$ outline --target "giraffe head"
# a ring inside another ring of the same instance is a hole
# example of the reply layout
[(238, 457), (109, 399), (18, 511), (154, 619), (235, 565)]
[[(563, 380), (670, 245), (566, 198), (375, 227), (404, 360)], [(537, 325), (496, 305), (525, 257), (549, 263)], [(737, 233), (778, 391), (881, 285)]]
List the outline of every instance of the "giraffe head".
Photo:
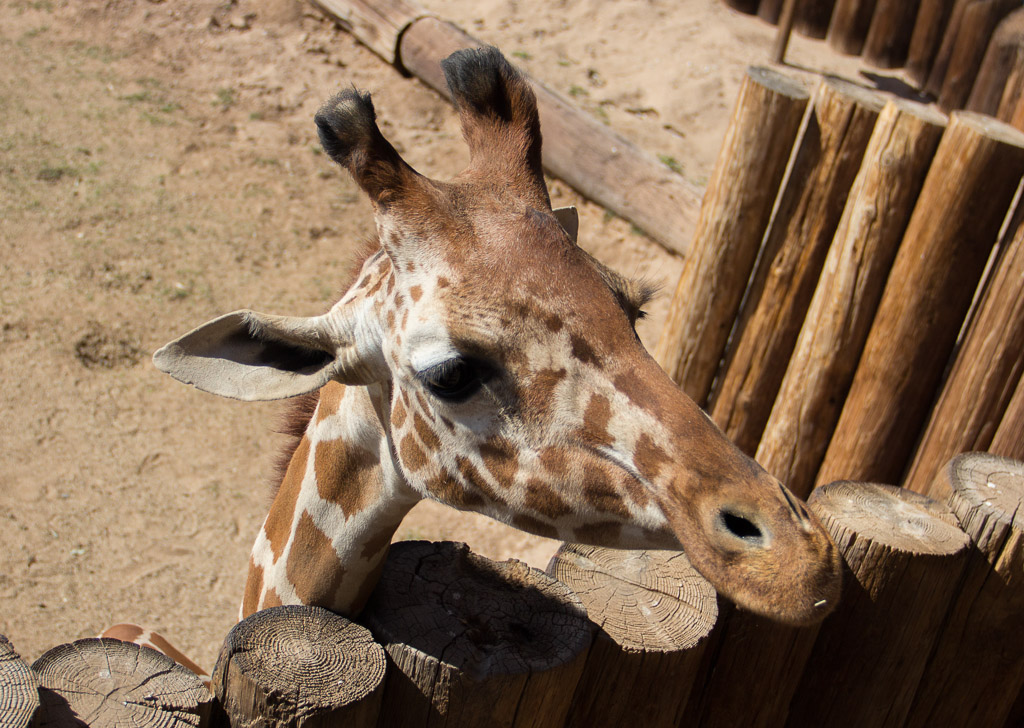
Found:
[(378, 388), (377, 411), (394, 469), (415, 493), (464, 509), (475, 510), (541, 535), (616, 548), (683, 548), (696, 568), (720, 591), (747, 609), (790, 623), (812, 622), (828, 613), (838, 598), (840, 571), (836, 549), (816, 518), (782, 485), (732, 445), (701, 410), (679, 390), (644, 349), (633, 328), (648, 292), (610, 271), (575, 244), (573, 217), (551, 208), (541, 166), (541, 138), (535, 98), (526, 80), (493, 48), (457, 52), (442, 63), (472, 156), (468, 168), (449, 182), (431, 180), (413, 170), (379, 132), (370, 98), (351, 89), (333, 97), (315, 118), (325, 151), (351, 174), (374, 204), (380, 249), (366, 260), (352, 288), (325, 314), (311, 318), (276, 317), (244, 311), (221, 317), (169, 344), (154, 355), (159, 368), (206, 391), (242, 399), (279, 399), (315, 390), (332, 381)]

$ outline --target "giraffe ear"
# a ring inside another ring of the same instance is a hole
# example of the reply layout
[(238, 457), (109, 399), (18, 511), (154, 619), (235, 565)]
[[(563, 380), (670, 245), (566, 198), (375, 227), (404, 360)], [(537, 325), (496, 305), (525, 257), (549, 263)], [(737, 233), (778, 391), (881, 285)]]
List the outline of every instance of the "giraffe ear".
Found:
[(354, 337), (345, 337), (348, 341), (339, 341), (334, 332), (339, 328), (326, 316), (308, 318), (272, 316), (244, 310), (222, 316), (199, 327), (159, 349), (153, 356), (155, 367), (177, 379), (204, 391), (226, 397), (248, 401), (274, 400), (301, 395), (318, 389), (334, 378), (348, 384), (366, 384), (377, 380), (375, 362), (361, 361)]

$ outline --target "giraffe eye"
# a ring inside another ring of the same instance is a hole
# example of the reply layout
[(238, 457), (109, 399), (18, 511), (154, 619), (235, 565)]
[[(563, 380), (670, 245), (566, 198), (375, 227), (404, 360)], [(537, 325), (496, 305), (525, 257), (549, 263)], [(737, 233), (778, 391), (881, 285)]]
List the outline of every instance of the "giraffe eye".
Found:
[(491, 369), (481, 362), (472, 358), (457, 357), (440, 363), (420, 372), (418, 377), (432, 394), (444, 400), (452, 402), (462, 402), (472, 396), (489, 377)]

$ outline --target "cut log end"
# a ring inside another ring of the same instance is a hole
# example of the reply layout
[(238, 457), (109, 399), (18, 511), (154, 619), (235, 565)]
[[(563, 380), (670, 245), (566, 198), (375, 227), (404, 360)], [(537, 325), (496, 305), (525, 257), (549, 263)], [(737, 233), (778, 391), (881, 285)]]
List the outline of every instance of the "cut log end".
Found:
[(941, 556), (959, 553), (967, 548), (969, 540), (960, 529), (954, 516), (945, 506), (925, 496), (893, 486), (847, 481), (836, 481), (815, 490), (809, 501), (835, 538), (839, 533), (853, 533), (859, 539), (867, 539), (876, 544), (908, 554)]
[(1016, 530), (1024, 530), (1024, 463), (996, 455), (985, 453), (965, 453), (956, 457), (950, 462), (946, 472), (951, 487), (958, 496), (969, 503), (971, 507), (985, 512), (990, 517)]
[(39, 681), (35, 674), (21, 658), (7, 638), (0, 634), (0, 728), (24, 728), (28, 726), (40, 704), (39, 695)]
[(235, 626), (228, 635), (221, 650), (213, 676), (214, 690), (232, 722), (247, 725), (252, 721), (287, 716), (280, 725), (300, 725), (307, 721), (345, 721), (347, 725), (372, 725), (377, 716), (386, 663), (384, 652), (366, 629), (322, 608), (290, 605), (258, 612)]
[(761, 66), (749, 66), (746, 73), (754, 82), (767, 89), (790, 98), (801, 100), (809, 100), (810, 93), (805, 84), (796, 77), (781, 72), (773, 68)]
[(1024, 147), (1024, 133), (1012, 126), (988, 115), (970, 111), (954, 111), (951, 116), (957, 123), (973, 130), (978, 133), (998, 142), (1017, 147)]
[(667, 551), (626, 551), (565, 543), (551, 560), (547, 572), (568, 586), (579, 595), (594, 622), (623, 649), (637, 651), (668, 652), (691, 649), (709, 634), (717, 619), (718, 611), (715, 591), (709, 582), (699, 575), (683, 553)]
[(109, 638), (89, 638), (58, 646), (48, 651), (33, 664), (41, 685), (41, 725), (77, 725), (76, 721), (84, 721), (89, 725), (206, 726), (210, 720), (213, 697), (195, 674), (153, 649)]

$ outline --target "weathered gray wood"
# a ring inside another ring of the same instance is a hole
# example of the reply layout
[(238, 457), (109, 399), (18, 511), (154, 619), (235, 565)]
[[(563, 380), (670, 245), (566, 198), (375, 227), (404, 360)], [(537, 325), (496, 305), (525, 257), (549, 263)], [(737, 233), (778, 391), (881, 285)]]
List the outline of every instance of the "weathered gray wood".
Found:
[(92, 725), (114, 728), (208, 726), (211, 719), (214, 698), (194, 673), (153, 649), (114, 639), (90, 638), (54, 647), (39, 658), (32, 666), (39, 678), (41, 703), (33, 726)]
[(711, 398), (711, 417), (741, 449), (750, 454), (756, 449), (815, 289), (816, 282), (879, 113), (885, 103), (878, 94), (837, 78), (826, 78), (815, 95), (813, 106), (794, 152), (791, 169), (785, 182), (742, 308), (720, 379)]
[(232, 725), (297, 726), (316, 728), (343, 724), (347, 726), (374, 726), (379, 712), (386, 665), (384, 652), (366, 629), (338, 615), (318, 607), (290, 605), (271, 608), (254, 614), (236, 625), (229, 633), (221, 649), (212, 678), (213, 689)]
[(879, 116), (829, 250), (800, 334), (757, 450), (756, 460), (801, 498), (808, 497), (839, 416), (891, 266), (946, 123), (944, 116), (918, 103), (890, 100)]
[(416, 3), (403, 0), (310, 0), (334, 18), (348, 32), (358, 38), (361, 42), (390, 63), (396, 63), (399, 59), (398, 43), (400, 37), (410, 24), (420, 18), (430, 15), (427, 11)]
[(690, 397), (703, 406), (720, 362), (763, 237), (809, 97), (804, 86), (792, 78), (767, 68), (755, 67), (747, 71), (703, 200), (693, 243), (674, 294), (654, 357)]
[(956, 112), (944, 134), (898, 252), (841, 415), (817, 478), (819, 484), (842, 476), (888, 483), (900, 482), (936, 396), (945, 367), (985, 265), (1024, 170), (1024, 134), (993, 119), (968, 112)]
[[(957, 587), (967, 557), (969, 542), (950, 510), (937, 501), (903, 489), (866, 483), (838, 482), (817, 489), (809, 500), (849, 566), (840, 607), (823, 623), (790, 708), (787, 724), (797, 726), (902, 726), (908, 714), (931, 647)], [(931, 725), (949, 725), (942, 719)]]
[(984, 453), (969, 453), (956, 457), (942, 474), (951, 490), (949, 505), (973, 543), (963, 581), (958, 585), (955, 599), (938, 634), (937, 647), (924, 673), (907, 727), (920, 728), (942, 725), (951, 727), (1001, 726), (1008, 717), (1024, 682), (1024, 463)]
[(683, 553), (663, 551), (626, 551), (564, 543), (549, 565), (547, 572), (577, 593), (593, 622), (600, 628), (576, 689), (566, 726), (585, 728), (615, 727), (634, 724), (648, 728), (677, 727), (718, 611), (714, 588), (698, 574)]
[(473, 554), (464, 544), (415, 542), (393, 544), (378, 585), (361, 617), (388, 652), (389, 662), (380, 726), (552, 726), (563, 726), (592, 639), (592, 626), (579, 599), (564, 585), (516, 560), (498, 563)]
[(0, 635), (0, 728), (26, 728), (30, 723), (40, 704), (39, 693), (39, 680), (29, 666), (23, 661), (6, 636)]

